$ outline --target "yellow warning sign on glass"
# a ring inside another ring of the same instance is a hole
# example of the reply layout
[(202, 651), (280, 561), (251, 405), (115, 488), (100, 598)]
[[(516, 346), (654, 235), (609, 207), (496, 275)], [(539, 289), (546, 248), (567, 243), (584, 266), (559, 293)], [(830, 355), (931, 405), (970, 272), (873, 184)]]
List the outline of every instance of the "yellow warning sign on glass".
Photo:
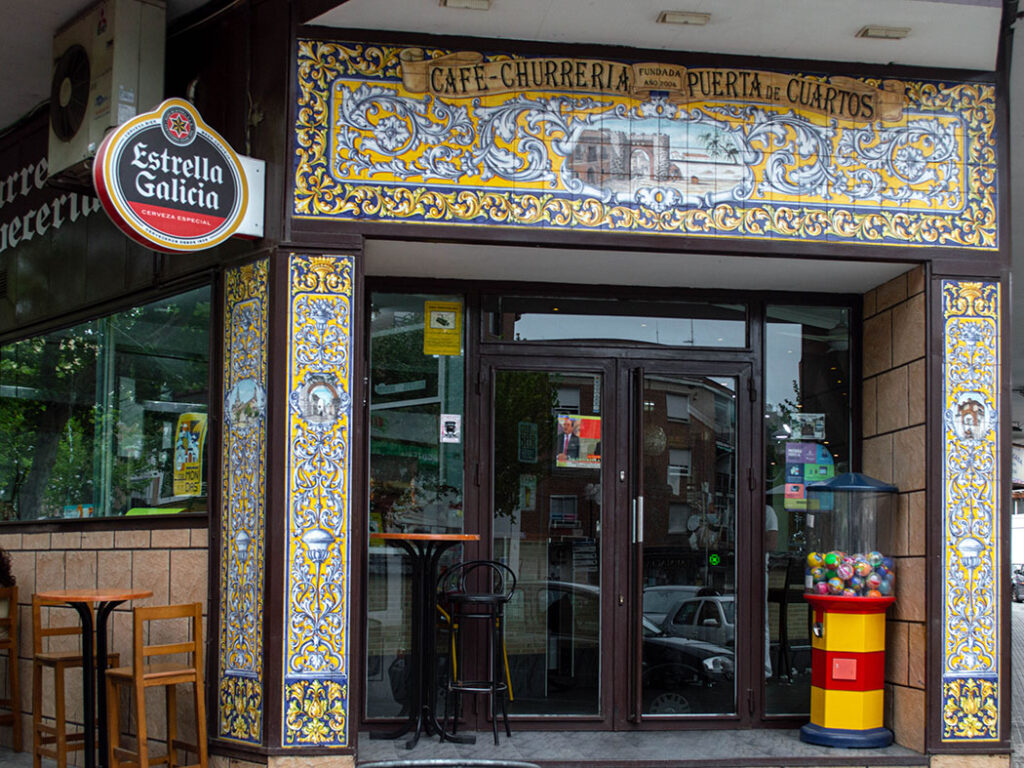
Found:
[(424, 354), (457, 356), (461, 354), (462, 302), (426, 301), (425, 305), (424, 342), (423, 348)]

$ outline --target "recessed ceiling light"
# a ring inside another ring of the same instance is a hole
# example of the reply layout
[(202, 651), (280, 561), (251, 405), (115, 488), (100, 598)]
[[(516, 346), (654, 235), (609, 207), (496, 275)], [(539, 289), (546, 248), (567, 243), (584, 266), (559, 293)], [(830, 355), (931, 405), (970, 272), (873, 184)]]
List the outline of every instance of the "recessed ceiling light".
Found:
[(856, 33), (856, 37), (863, 38), (895, 40), (906, 38), (910, 32), (910, 28), (904, 27), (892, 27), (876, 25), (868, 25), (863, 27)]
[(662, 11), (657, 18), (657, 23), (703, 26), (708, 24), (711, 16), (711, 13), (676, 11)]
[(489, 10), (491, 4), (491, 0), (440, 0), (440, 6), (459, 9), (484, 10)]

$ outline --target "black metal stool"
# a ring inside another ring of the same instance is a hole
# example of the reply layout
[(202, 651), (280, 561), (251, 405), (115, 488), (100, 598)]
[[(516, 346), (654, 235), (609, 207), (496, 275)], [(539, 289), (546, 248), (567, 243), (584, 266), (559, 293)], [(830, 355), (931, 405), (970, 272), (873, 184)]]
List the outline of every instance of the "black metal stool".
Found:
[[(506, 701), (511, 696), (504, 639), (504, 608), (515, 592), (516, 577), (511, 568), (497, 561), (477, 560), (457, 564), (441, 575), (438, 581), (439, 599), (450, 608), (450, 626), (452, 634), (448, 680), (445, 685), (445, 710), (442, 725), (441, 741), (445, 739), (450, 704), (454, 704), (451, 734), (456, 732), (462, 694), (489, 694), (495, 744), (499, 744), (498, 727), (498, 702), (499, 698), (507, 736), (511, 737)], [(465, 666), (462, 662), (463, 629), (466, 622), (486, 622), (490, 630), (490, 674), (486, 680), (464, 680), (461, 673)], [(474, 579), (480, 583), (479, 589), (473, 585)]]

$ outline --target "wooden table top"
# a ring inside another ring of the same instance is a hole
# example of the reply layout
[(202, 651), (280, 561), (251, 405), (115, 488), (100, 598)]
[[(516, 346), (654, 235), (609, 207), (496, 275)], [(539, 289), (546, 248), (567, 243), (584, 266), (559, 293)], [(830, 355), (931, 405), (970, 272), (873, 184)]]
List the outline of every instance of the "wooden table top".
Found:
[(378, 532), (377, 532), (370, 532), (370, 538), (385, 540), (430, 541), (480, 541), (480, 534), (431, 533)]
[(73, 589), (40, 591), (36, 593), (40, 599), (69, 602), (90, 603), (133, 600), (147, 598), (153, 595), (152, 590), (107, 588), (105, 589)]

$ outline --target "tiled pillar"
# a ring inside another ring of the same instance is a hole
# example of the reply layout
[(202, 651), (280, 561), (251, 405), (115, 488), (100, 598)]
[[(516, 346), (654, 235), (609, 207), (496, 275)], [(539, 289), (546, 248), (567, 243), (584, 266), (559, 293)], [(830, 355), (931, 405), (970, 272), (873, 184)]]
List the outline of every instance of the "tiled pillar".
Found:
[(353, 314), (356, 264), (352, 255), (311, 255), (294, 253), (288, 256), (287, 275), (288, 334), (285, 355), (286, 387), (275, 406), (286, 411), (284, 440), (286, 444), (284, 541), (274, 543), (284, 556), (283, 615), (281, 746), (286, 749), (352, 747), (349, 692), (351, 523)]
[(981, 750), (1005, 744), (1001, 714), (1010, 691), (1009, 679), (1003, 679), (1004, 655), (1009, 653), (1009, 637), (1003, 635), (1004, 576), (1000, 511), (1005, 501), (1003, 408), (1002, 333), (1005, 313), (1003, 286), (995, 280), (944, 279), (936, 281), (940, 291), (943, 353), (941, 391), (942, 424), (941, 551), (937, 553), (943, 568), (941, 599), (941, 644), (937, 649), (941, 666), (941, 696), (932, 697), (941, 704), (940, 748)]
[(244, 745), (263, 745), (265, 664), (264, 660), (265, 507), (267, 472), (267, 401), (269, 284), (267, 258), (247, 265), (226, 270), (224, 276), (221, 465), (221, 514), (220, 525), (218, 676), (214, 682), (217, 692), (215, 738)]

